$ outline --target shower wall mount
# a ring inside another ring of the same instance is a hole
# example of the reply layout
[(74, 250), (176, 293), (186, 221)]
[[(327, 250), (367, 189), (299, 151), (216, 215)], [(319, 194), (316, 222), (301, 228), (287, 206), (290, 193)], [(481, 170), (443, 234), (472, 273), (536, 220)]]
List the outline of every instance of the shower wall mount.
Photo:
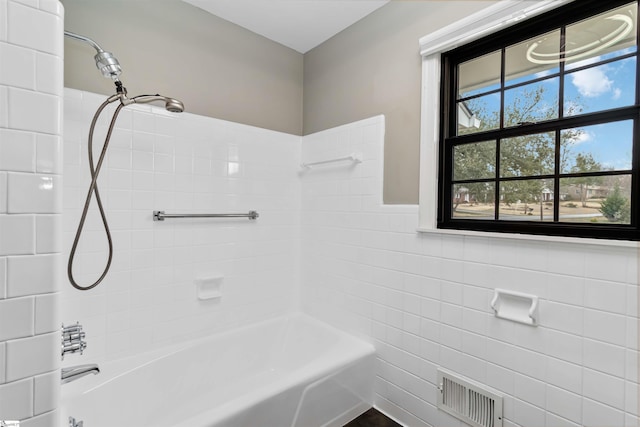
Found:
[(76, 353), (78, 352), (82, 355), (87, 346), (85, 339), (85, 332), (82, 331), (83, 327), (77, 321), (76, 324), (66, 327), (62, 324), (61, 356), (62, 361), (66, 353)]

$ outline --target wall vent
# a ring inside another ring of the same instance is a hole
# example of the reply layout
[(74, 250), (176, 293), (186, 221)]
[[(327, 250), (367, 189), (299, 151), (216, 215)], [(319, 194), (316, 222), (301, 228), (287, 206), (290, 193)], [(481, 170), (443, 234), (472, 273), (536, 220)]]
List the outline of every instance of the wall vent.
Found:
[(496, 391), (464, 377), (442, 369), (438, 369), (438, 381), (440, 393), (438, 400), (438, 408), (474, 427), (502, 427), (503, 396)]

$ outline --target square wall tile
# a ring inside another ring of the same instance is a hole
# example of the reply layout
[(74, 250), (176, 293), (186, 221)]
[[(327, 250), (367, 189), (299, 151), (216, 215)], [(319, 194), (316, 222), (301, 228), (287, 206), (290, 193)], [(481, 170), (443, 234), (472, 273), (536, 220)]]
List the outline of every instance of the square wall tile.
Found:
[(15, 298), (0, 300), (0, 341), (4, 341), (14, 339), (28, 337), (32, 336), (34, 331), (34, 297), (24, 297), (22, 298)]
[(623, 379), (618, 378), (586, 368), (583, 371), (583, 396), (614, 407), (623, 411), (625, 407), (625, 383)]
[(63, 16), (64, 10), (62, 4), (57, 0), (40, 0), (39, 3), (40, 10), (54, 14), (59, 16)]
[(2, 419), (7, 420), (19, 420), (33, 416), (33, 380), (29, 378), (22, 381), (19, 381), (8, 384), (0, 385), (0, 414), (2, 414)]
[(38, 255), (32, 256), (7, 257), (7, 297), (15, 297), (56, 292), (58, 287), (61, 260), (59, 255)]
[(0, 57), (2, 60), (0, 63), (0, 85), (17, 87), (34, 90), (35, 86), (36, 55), (34, 51), (30, 49), (5, 43), (0, 42)]
[(4, 342), (0, 343), (0, 384), (4, 384), (6, 381), (5, 371), (6, 361), (6, 345)]
[(8, 22), (7, 21), (8, 9), (7, 0), (0, 0), (0, 41), (7, 41), (7, 26)]
[(7, 172), (0, 172), (0, 214), (8, 212), (7, 211), (8, 188), (7, 183)]
[[(26, 420), (22, 420), (20, 426), (23, 427), (49, 427), (58, 425), (60, 416), (58, 410), (56, 410), (47, 413), (30, 418)], [(43, 1), (52, 1), (50, 0), (40, 0)]]
[(57, 174), (62, 174), (62, 141), (59, 136), (43, 134), (37, 134), (36, 141), (36, 171), (40, 173)]
[(625, 346), (626, 342), (626, 317), (621, 315), (588, 309), (584, 309), (584, 336), (590, 338), (621, 346)]
[(35, 80), (35, 86), (37, 91), (56, 95), (62, 95), (64, 86), (63, 79), (63, 62), (61, 57), (39, 52), (36, 55)]
[(8, 121), (9, 127), (15, 129), (39, 132), (57, 135), (61, 134), (62, 124), (62, 97), (25, 90), (14, 88), (8, 88)]
[(60, 394), (60, 372), (57, 370), (45, 374), (34, 377), (34, 414), (37, 415), (45, 413), (53, 410), (57, 407)]
[(624, 412), (602, 404), (598, 402), (588, 399), (583, 399), (582, 410), (583, 427), (600, 427), (604, 426), (611, 427), (624, 427)]
[(35, 253), (35, 215), (0, 215), (0, 256), (5, 255), (23, 255)]
[(37, 215), (35, 220), (36, 224), (36, 252), (40, 254), (62, 252), (62, 215)]
[(60, 330), (61, 320), (59, 306), (59, 294), (57, 293), (41, 295), (35, 296), (35, 334), (42, 334), (50, 332), (55, 332)]
[(6, 257), (0, 257), (0, 299), (2, 299), (6, 298), (7, 294), (6, 283), (6, 271), (7, 261)]
[(9, 382), (28, 377), (53, 371), (59, 368), (60, 360), (60, 332), (51, 333), (34, 337), (8, 341), (6, 343), (6, 378)]
[[(0, 128), (4, 128), (8, 127), (8, 88), (4, 86), (0, 86)], [(0, 19), (2, 19), (1, 15)]]
[(7, 171), (35, 172), (36, 148), (36, 135), (31, 132), (25, 132), (6, 129), (0, 129), (0, 170)]
[(62, 213), (62, 183), (59, 176), (15, 173), (9, 173), (7, 187), (8, 187), (7, 208), (8, 213)]
[[(60, 17), (49, 13), (45, 13), (33, 8), (13, 2), (9, 2), (8, 7), (8, 41), (14, 44), (53, 54), (62, 55), (62, 49), (60, 37), (52, 37), (52, 35), (57, 34), (61, 27)], [(39, 31), (32, 31), (35, 27)]]

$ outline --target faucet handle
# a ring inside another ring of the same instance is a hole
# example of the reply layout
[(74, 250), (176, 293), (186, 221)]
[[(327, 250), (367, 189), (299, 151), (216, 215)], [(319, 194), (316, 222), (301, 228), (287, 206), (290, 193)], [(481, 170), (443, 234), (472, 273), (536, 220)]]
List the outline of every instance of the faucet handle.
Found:
[(87, 346), (85, 339), (85, 332), (82, 331), (82, 326), (77, 321), (76, 324), (65, 327), (63, 323), (61, 329), (62, 333), (61, 344), (61, 357), (63, 361), (66, 353), (73, 353), (80, 352), (81, 355)]

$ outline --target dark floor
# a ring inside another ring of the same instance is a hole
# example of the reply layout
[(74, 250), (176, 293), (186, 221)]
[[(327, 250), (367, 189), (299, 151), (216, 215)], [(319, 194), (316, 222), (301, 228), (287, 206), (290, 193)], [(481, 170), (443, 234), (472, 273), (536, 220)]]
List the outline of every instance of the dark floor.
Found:
[(377, 409), (372, 408), (357, 418), (345, 425), (344, 427), (402, 427), (401, 425), (395, 422), (387, 417), (383, 414), (376, 410)]

